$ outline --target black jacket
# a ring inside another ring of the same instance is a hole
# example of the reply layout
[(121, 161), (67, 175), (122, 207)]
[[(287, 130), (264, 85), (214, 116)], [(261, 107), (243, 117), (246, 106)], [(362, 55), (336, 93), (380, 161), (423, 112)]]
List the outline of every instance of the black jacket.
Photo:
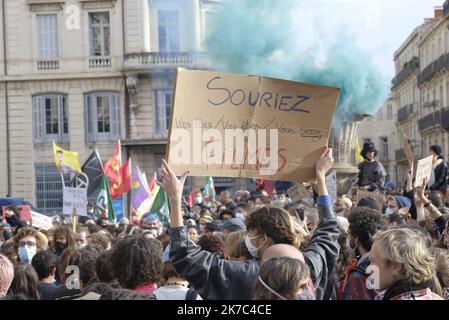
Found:
[(366, 161), (361, 162), (358, 166), (359, 171), (358, 180), (358, 185), (361, 187), (365, 186), (369, 186), (368, 191), (378, 191), (382, 190), (385, 183), (386, 177), (386, 172), (383, 166), (379, 161), (376, 160), (372, 162)]
[[(197, 290), (201, 297), (207, 300), (248, 300), (252, 298), (252, 287), (259, 274), (259, 261), (249, 260), (244, 262), (221, 259), (217, 254), (203, 250), (199, 247), (189, 240), (183, 227), (170, 229), (170, 259), (176, 271), (186, 279)], [(338, 242), (339, 233), (338, 222), (333, 211), (330, 196), (320, 196), (318, 200), (318, 210), (320, 218), (320, 222), (303, 254), (306, 262), (309, 267), (311, 275), (316, 291), (317, 300), (322, 300), (329, 275), (333, 272), (340, 248)]]
[(435, 181), (433, 185), (428, 189), (432, 190), (436, 190), (445, 191), (443, 190), (446, 184), (447, 168), (447, 163), (442, 158), (442, 162), (434, 169)]

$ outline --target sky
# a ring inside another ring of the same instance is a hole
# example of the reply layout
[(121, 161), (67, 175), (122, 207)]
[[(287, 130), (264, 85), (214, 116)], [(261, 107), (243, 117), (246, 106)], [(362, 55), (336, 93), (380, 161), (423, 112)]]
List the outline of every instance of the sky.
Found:
[(394, 76), (393, 54), (406, 39), (414, 29), (423, 22), (425, 18), (434, 16), (434, 6), (442, 6), (445, 0), (319, 0), (308, 0), (306, 1), (298, 1), (297, 16), (298, 28), (307, 19), (321, 20), (326, 28), (336, 28), (344, 26), (354, 37), (362, 50), (368, 51), (373, 61), (381, 70), (385, 79), (390, 81)]

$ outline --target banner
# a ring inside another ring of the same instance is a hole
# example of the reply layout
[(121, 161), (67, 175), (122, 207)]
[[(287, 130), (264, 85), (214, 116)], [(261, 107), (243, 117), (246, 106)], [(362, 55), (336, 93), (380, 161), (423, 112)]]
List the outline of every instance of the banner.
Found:
[[(30, 206), (26, 205), (15, 205), (12, 207), (16, 207), (19, 210), (20, 214), (20, 220), (25, 221), (30, 221), (31, 217), (31, 210)], [(12, 206), (3, 206), (2, 211), (4, 220), (6, 216), (5, 210)]]
[(79, 216), (87, 216), (87, 189), (82, 188), (63, 187), (63, 215), (71, 215), (74, 209), (76, 209), (76, 214)]
[(31, 211), (31, 218), (32, 226), (41, 230), (49, 230), (53, 227), (52, 222), (52, 217), (47, 216), (33, 211)]
[(425, 179), (426, 177), (428, 182), (429, 181), (431, 176), (432, 170), (432, 162), (433, 156), (430, 156), (425, 158), (418, 161), (414, 187), (421, 187), (423, 182), (424, 177)]
[(336, 88), (262, 77), (178, 69), (175, 82), (173, 104), (167, 151), (170, 166), (178, 176), (188, 168), (192, 176), (246, 177), (285, 181), (304, 182), (315, 178), (315, 164), (322, 152), (323, 146), (328, 144), (332, 120), (339, 95), (340, 89)]

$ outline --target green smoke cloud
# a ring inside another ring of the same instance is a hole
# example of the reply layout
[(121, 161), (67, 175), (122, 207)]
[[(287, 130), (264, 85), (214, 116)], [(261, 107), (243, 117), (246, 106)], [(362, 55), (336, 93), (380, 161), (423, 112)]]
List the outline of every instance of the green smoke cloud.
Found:
[(341, 87), (341, 94), (334, 120), (334, 128), (346, 121), (350, 121), (354, 115), (374, 114), (387, 96), (388, 85), (378, 67), (374, 65), (368, 53), (363, 51), (357, 44), (355, 37), (348, 32), (349, 28), (342, 23), (338, 28), (333, 28), (326, 24), (326, 17), (320, 17), (320, 12), (313, 12), (313, 16), (307, 11), (302, 12), (302, 0), (227, 0), (220, 11), (211, 18), (212, 25), (206, 39), (206, 45), (213, 62), (219, 69), (230, 72), (275, 77), (291, 80)]

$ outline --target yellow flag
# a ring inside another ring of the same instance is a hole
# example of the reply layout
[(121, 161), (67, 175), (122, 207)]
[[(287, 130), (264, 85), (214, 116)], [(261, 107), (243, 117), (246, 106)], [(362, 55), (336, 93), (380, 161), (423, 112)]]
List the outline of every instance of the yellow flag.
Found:
[(58, 170), (62, 170), (66, 174), (71, 173), (82, 172), (80, 167), (79, 160), (79, 156), (77, 152), (68, 151), (63, 149), (58, 146), (53, 141), (53, 147), (55, 162)]
[(364, 158), (362, 157), (360, 153), (361, 153), (361, 150), (358, 139), (356, 136), (355, 147), (355, 158), (357, 162), (360, 162), (364, 161)]

